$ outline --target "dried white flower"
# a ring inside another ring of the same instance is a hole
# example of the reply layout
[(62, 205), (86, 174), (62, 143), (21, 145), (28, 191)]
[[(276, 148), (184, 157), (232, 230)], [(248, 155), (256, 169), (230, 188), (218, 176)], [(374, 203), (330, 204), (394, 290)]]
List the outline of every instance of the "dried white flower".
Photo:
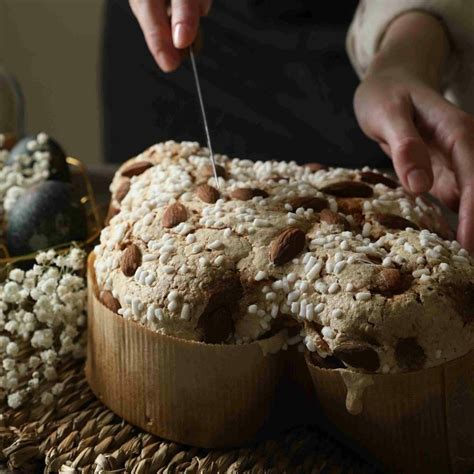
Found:
[[(31, 396), (27, 391), (36, 390), (43, 381), (54, 382), (57, 378), (57, 368), (65, 357), (83, 357), (85, 350), (85, 335), (83, 329), (86, 323), (86, 287), (84, 277), (78, 273), (84, 268), (86, 253), (77, 247), (59, 256), (53, 249), (37, 254), (36, 263), (31, 269), (26, 271), (16, 268), (10, 270), (6, 279), (0, 286), (0, 353), (2, 361), (0, 368), (0, 399), (5, 399), (11, 408), (17, 408)], [(63, 388), (61, 384), (55, 384), (51, 391), (44, 394), (41, 401), (46, 405), (51, 404)], [(21, 352), (33, 350), (26, 364), (20, 357)]]
[(54, 400), (54, 395), (49, 392), (43, 392), (41, 396), (41, 402), (42, 404), (47, 406), (52, 404)]
[(7, 399), (8, 406), (14, 409), (19, 408), (22, 403), (22, 396), (20, 392), (15, 392), (11, 394), (10, 394)]

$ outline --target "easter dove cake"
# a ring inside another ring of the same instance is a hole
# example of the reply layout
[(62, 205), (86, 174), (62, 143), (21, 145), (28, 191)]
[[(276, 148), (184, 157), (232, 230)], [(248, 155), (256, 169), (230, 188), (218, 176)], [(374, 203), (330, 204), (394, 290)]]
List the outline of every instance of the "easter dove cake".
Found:
[(108, 222), (94, 251), (94, 265), (100, 300), (105, 306), (127, 320), (133, 320), (155, 332), (188, 340), (217, 344), (241, 344), (262, 339), (283, 327), (289, 328), (287, 343), (310, 352), (313, 362), (329, 367), (346, 367), (355, 371), (375, 373), (405, 372), (431, 367), (464, 355), (474, 347), (474, 266), (470, 255), (453, 238), (438, 208), (423, 198), (410, 195), (391, 177), (371, 169), (325, 168), (316, 164), (300, 166), (293, 162), (260, 162), (217, 155), (219, 186), (215, 183), (207, 150), (194, 142), (168, 142), (155, 145), (122, 165), (113, 178)]

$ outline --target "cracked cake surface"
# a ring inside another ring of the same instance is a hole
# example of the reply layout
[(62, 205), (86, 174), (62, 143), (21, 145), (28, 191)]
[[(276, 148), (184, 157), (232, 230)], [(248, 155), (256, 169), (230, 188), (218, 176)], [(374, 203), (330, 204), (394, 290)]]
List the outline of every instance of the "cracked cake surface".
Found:
[(214, 182), (207, 149), (193, 142), (169, 142), (154, 146), (120, 166), (111, 185), (112, 196), (107, 225), (102, 231), (100, 243), (95, 249), (95, 272), (102, 302), (113, 311), (161, 333), (209, 343), (244, 343), (264, 337), (277, 327), (289, 326), (288, 344), (296, 344), (327, 365), (342, 366), (365, 372), (400, 372), (433, 366), (467, 353), (474, 345), (474, 270), (472, 258), (454, 240), (438, 208), (422, 198), (409, 195), (393, 178), (373, 170), (325, 169), (319, 165), (299, 166), (294, 162), (256, 162), (217, 155), (219, 186)]

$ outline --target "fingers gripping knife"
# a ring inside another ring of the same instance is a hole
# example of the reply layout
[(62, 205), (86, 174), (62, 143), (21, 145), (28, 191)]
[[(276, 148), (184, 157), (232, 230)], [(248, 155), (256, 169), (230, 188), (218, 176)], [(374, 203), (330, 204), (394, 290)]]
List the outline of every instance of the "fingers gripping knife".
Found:
[(193, 45), (189, 46), (189, 51), (192, 68), (198, 96), (202, 117), (206, 136), (208, 149), (209, 149), (210, 157), (213, 173), (215, 179), (216, 187), (219, 188), (219, 182), (217, 173), (216, 169), (216, 165), (211, 142), (205, 109), (201, 90), (198, 72), (197, 70), (194, 52), (193, 49)]

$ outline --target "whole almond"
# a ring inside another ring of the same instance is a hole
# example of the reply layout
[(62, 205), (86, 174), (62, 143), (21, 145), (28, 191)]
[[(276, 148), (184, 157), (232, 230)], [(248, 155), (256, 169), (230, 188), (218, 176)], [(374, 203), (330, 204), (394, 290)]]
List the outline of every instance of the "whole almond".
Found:
[(327, 169), (327, 166), (323, 164), (315, 162), (311, 163), (308, 163), (304, 164), (304, 166), (313, 172), (318, 172), (316, 171)]
[(374, 275), (370, 289), (371, 292), (380, 294), (387, 297), (391, 297), (395, 295), (400, 294), (407, 290), (410, 286), (412, 282), (411, 275), (401, 273), (399, 269), (395, 268), (386, 268), (380, 267), (380, 270)]
[(147, 161), (135, 161), (125, 166), (121, 171), (121, 175), (124, 176), (131, 178), (130, 177), (142, 174), (142, 173), (148, 169), (153, 166), (153, 164)]
[(306, 244), (306, 235), (302, 230), (294, 227), (291, 227), (281, 232), (271, 243), (269, 249), (269, 260), (276, 265), (282, 265), (290, 261), (300, 253), (304, 248)]
[(203, 185), (199, 185), (196, 189), (196, 194), (201, 201), (208, 203), (214, 203), (219, 199), (220, 195), (219, 191), (215, 188), (211, 186), (206, 184), (201, 184)]
[(125, 197), (128, 193), (130, 189), (130, 180), (125, 178), (119, 186), (115, 194), (115, 199), (120, 203)]
[(102, 303), (109, 309), (116, 314), (121, 307), (120, 302), (114, 297), (110, 291), (106, 290), (102, 290), (100, 293), (99, 298)]
[(326, 193), (332, 195), (339, 197), (370, 197), (373, 195), (373, 191), (372, 187), (362, 182), (356, 181), (341, 181), (324, 186), (321, 190)]
[(419, 226), (416, 224), (398, 215), (390, 214), (377, 213), (372, 217), (380, 224), (390, 229), (403, 230), (409, 227), (419, 231)]
[(166, 228), (170, 228), (174, 227), (180, 223), (187, 220), (187, 211), (184, 205), (178, 202), (170, 204), (164, 212), (162, 218), (162, 226)]
[(328, 209), (323, 209), (320, 213), (320, 221), (330, 225), (339, 225), (343, 226), (345, 230), (350, 230), (350, 225), (348, 221), (344, 217), (339, 214)]
[[(437, 234), (445, 240), (455, 240), (455, 233), (451, 227), (450, 228), (450, 223), (446, 220), (444, 216), (434, 215), (427, 213), (419, 216), (419, 229), (427, 229)], [(418, 199), (422, 199), (427, 205), (431, 205), (422, 196), (418, 196)]]
[(268, 197), (268, 193), (262, 189), (254, 188), (238, 188), (230, 193), (230, 197), (234, 199), (239, 200), (246, 201), (258, 196), (266, 198)]
[(393, 189), (398, 187), (399, 185), (397, 182), (390, 178), (378, 173), (367, 171), (369, 172), (361, 172), (360, 177), (361, 181), (372, 184), (377, 184), (381, 183), (388, 187)]
[[(205, 165), (202, 169), (201, 173), (202, 177), (207, 179), (214, 176), (213, 167), (210, 165)], [(223, 179), (227, 179), (227, 174), (225, 169), (223, 166), (216, 164), (216, 173), (218, 177), (222, 177)]]
[(123, 252), (121, 257), (120, 266), (122, 273), (126, 276), (130, 277), (134, 275), (137, 268), (141, 265), (142, 257), (140, 249), (134, 244), (130, 244)]
[(321, 198), (308, 196), (304, 196), (302, 197), (297, 197), (291, 200), (289, 203), (292, 207), (294, 211), (299, 208), (309, 209), (313, 209), (316, 213), (327, 207), (328, 204), (326, 200)]

